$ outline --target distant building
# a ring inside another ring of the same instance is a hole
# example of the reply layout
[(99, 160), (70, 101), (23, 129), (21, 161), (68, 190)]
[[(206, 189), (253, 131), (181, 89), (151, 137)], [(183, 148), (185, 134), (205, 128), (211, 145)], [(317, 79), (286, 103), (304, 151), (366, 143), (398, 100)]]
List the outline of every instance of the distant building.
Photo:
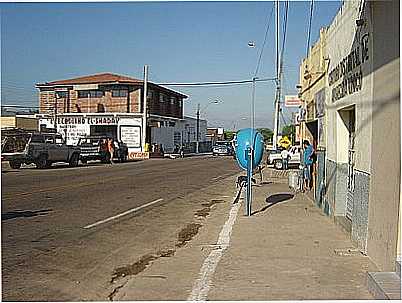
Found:
[[(43, 128), (55, 127), (60, 133), (64, 134), (69, 144), (77, 144), (80, 137), (100, 134), (107, 135), (127, 143), (129, 150), (129, 157), (133, 159), (140, 158), (147, 158), (155, 146), (162, 146), (165, 152), (173, 151), (178, 145), (185, 144), (190, 140), (196, 141), (193, 130), (195, 123), (193, 118), (183, 116), (183, 102), (187, 97), (186, 95), (147, 81), (147, 124), (145, 133), (143, 129), (144, 111), (143, 93), (144, 85), (143, 81), (130, 77), (108, 73), (104, 73), (69, 79), (36, 84), (39, 91), (40, 123)], [(200, 124), (200, 133), (206, 132), (206, 121)]]
[[(53, 81), (39, 84), (36, 85), (39, 90), (40, 113), (45, 114), (84, 113), (104, 113), (108, 112), (119, 113), (141, 113), (143, 109), (143, 81), (130, 77), (108, 73), (105, 73), (64, 80)], [(183, 94), (155, 84), (148, 82), (148, 114), (182, 119), (183, 115), (183, 100), (188, 97)]]
[(216, 141), (220, 141), (225, 140), (224, 128), (207, 128), (207, 140), (212, 142), (215, 143)]

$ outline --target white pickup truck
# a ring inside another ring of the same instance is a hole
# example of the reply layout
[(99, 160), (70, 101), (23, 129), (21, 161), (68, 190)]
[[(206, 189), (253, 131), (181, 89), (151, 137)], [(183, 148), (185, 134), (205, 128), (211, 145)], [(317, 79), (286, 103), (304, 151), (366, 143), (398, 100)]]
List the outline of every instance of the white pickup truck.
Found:
[[(299, 166), (300, 164), (301, 149), (300, 146), (292, 146), (289, 150), (289, 152), (290, 158), (288, 163), (289, 167), (292, 166)], [(275, 169), (282, 169), (283, 164), (282, 163), (281, 151), (275, 151), (277, 152), (272, 152), (268, 155), (267, 162), (268, 166), (273, 164)]]
[(20, 168), (22, 163), (29, 164), (34, 163), (39, 168), (45, 168), (50, 167), (52, 163), (59, 162), (65, 162), (74, 167), (78, 165), (80, 154), (80, 148), (75, 146), (66, 145), (61, 135), (62, 134), (49, 133), (28, 132), (21, 130), (9, 131), (2, 132), (2, 145), (1, 156), (2, 160), (9, 161), (10, 167), (14, 169)]

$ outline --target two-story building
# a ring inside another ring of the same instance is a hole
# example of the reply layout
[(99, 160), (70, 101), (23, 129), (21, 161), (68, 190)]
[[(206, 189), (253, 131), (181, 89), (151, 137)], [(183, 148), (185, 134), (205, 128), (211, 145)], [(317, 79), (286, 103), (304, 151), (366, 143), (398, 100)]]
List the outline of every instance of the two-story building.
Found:
[[(148, 154), (145, 146), (163, 144), (164, 150), (174, 149), (175, 143), (185, 141), (182, 135), (187, 123), (183, 115), (183, 102), (187, 97), (186, 95), (147, 81), (147, 117), (144, 117), (144, 81), (130, 77), (108, 73), (104, 73), (69, 79), (40, 83), (35, 86), (39, 89), (39, 123), (42, 128), (55, 128), (64, 135), (68, 144), (77, 144), (80, 137), (99, 134), (107, 135), (124, 142), (128, 145), (131, 158), (146, 158)], [(146, 132), (142, 131), (146, 121)], [(162, 132), (161, 128), (170, 129)], [(145, 132), (145, 141), (142, 137)]]

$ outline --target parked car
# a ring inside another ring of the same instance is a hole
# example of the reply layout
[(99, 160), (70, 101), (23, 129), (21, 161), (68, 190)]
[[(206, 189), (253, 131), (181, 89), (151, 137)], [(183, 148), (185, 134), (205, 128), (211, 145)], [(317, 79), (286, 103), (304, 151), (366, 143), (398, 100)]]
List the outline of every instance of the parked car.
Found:
[[(280, 150), (275, 150), (277, 151), (271, 150), (269, 153), (267, 158), (267, 162), (268, 166), (273, 164), (275, 169), (282, 169), (282, 165), (283, 165), (282, 161), (281, 152), (284, 149)], [(288, 163), (289, 167), (294, 166), (299, 166), (300, 164), (300, 158), (301, 150), (300, 146), (292, 146), (289, 150), (289, 152), (290, 158)]]
[(232, 147), (232, 142), (228, 141), (217, 141), (213, 147), (213, 154), (214, 156), (219, 155), (230, 155), (230, 156), (234, 154), (233, 145)]
[(59, 162), (65, 162), (74, 167), (78, 165), (80, 149), (66, 144), (61, 134), (52, 133), (29, 132), (20, 130), (13, 132), (8, 131), (2, 134), (2, 160), (9, 161), (10, 167), (16, 169), (20, 168), (23, 163), (28, 164), (34, 163), (39, 168), (45, 168), (50, 167), (52, 163)]
[[(110, 162), (110, 155), (107, 148), (107, 140), (110, 137), (104, 136), (88, 136), (79, 139), (78, 146), (80, 149), (80, 159), (82, 163), (86, 163), (90, 160), (99, 160), (104, 163)], [(126, 145), (122, 142), (114, 141), (115, 148), (114, 151), (114, 159), (118, 159), (121, 162), (125, 162), (128, 157), (128, 149)]]

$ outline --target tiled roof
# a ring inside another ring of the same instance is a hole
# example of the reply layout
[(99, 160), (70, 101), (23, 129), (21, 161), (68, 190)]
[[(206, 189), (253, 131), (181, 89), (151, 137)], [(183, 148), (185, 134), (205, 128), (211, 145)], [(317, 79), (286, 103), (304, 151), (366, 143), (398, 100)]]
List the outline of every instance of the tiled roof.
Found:
[(125, 76), (109, 73), (101, 73), (103, 74), (98, 74), (86, 76), (75, 78), (70, 79), (47, 82), (43, 85), (59, 85), (80, 84), (103, 83), (117, 82), (132, 83), (142, 83), (142, 80), (140, 80), (133, 78)]
[[(126, 76), (109, 73), (103, 73), (99, 74), (91, 75), (81, 77), (63, 80), (59, 80), (50, 82), (41, 83), (37, 84), (37, 87), (41, 87), (63, 85), (71, 85), (86, 84), (119, 83), (139, 84), (143, 84), (143, 80), (141, 80)], [(180, 93), (158, 85), (150, 82), (147, 82), (151, 85), (157, 86), (161, 90), (178, 95), (184, 98), (188, 98), (188, 96)]]

